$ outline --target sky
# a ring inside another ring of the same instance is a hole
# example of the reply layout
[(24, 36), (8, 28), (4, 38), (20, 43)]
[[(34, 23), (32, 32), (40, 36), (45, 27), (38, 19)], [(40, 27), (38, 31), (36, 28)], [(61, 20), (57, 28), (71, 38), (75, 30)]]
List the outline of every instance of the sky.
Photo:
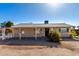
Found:
[(45, 20), (48, 20), (50, 24), (51, 23), (66, 23), (77, 26), (79, 25), (79, 4), (77, 3), (73, 4), (75, 3), (67, 3), (59, 4), (55, 6), (53, 4), (45, 3), (24, 3), (26, 4), (22, 3), (0, 3), (0, 23), (6, 21), (11, 21), (15, 23), (15, 24), (22, 23), (44, 23)]

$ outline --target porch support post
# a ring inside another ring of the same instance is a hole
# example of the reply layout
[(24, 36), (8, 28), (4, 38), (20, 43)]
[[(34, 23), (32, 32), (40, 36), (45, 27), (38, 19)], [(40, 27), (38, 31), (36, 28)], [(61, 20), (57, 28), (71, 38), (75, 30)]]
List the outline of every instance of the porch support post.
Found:
[(14, 29), (16, 28), (11, 28), (12, 32), (12, 37), (10, 38), (15, 38), (15, 30)]
[(37, 28), (35, 28), (35, 40), (37, 40)]
[(19, 28), (19, 38), (21, 41), (21, 28)]
[(14, 38), (14, 33), (15, 33), (14, 29), (12, 29), (12, 38)]
[(2, 40), (6, 39), (5, 38), (5, 28), (2, 28)]

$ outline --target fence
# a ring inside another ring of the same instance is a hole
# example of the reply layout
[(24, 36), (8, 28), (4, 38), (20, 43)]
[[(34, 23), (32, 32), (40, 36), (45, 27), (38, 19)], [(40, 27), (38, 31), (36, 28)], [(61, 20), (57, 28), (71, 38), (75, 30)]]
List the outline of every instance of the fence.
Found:
[(3, 36), (1, 32), (0, 35), (0, 39), (6, 38), (5, 39), (13, 38), (13, 34), (11, 33), (6, 34), (8, 35)]

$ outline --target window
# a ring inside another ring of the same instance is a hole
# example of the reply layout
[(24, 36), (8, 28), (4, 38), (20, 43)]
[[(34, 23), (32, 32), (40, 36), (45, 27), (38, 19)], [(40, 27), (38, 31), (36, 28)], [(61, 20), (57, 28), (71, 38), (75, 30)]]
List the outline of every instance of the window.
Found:
[(68, 32), (70, 30), (67, 28), (60, 28), (59, 31), (62, 32)]

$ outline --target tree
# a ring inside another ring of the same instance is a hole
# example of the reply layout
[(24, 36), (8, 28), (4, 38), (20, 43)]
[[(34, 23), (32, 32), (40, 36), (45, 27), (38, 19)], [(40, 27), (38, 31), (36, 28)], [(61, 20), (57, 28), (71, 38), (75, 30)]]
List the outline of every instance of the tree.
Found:
[(1, 23), (1, 27), (4, 28), (6, 27), (5, 32), (5, 34), (12, 33), (12, 29), (7, 28), (10, 27), (14, 25), (13, 22), (9, 21)]
[(4, 23), (0, 23), (1, 28), (2, 27), (5, 27), (6, 22), (2, 22)]
[(13, 22), (9, 21), (8, 20), (5, 24), (5, 27), (10, 27), (14, 25)]
[(4, 22), (0, 24), (1, 27), (10, 27), (14, 25), (13, 22), (9, 21), (5, 22)]

